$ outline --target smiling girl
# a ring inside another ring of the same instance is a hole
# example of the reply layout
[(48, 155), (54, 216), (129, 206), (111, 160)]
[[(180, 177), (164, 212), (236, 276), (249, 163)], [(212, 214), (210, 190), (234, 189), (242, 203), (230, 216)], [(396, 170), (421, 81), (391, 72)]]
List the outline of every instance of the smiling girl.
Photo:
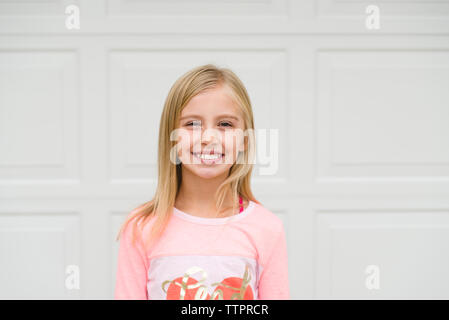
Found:
[(286, 238), (282, 221), (255, 199), (251, 191), (250, 182), (255, 150), (253, 113), (249, 97), (243, 84), (231, 70), (208, 64), (188, 71), (175, 82), (167, 97), (160, 121), (158, 156), (158, 185), (153, 199), (133, 210), (128, 216), (117, 237), (120, 241), (115, 292), (115, 299), (205, 299), (216, 300), (289, 299), (288, 266)]

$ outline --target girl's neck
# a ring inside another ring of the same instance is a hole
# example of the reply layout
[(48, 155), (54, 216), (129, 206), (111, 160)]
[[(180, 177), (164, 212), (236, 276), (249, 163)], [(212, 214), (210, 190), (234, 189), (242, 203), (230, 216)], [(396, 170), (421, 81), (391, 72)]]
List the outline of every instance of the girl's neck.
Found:
[[(180, 210), (202, 217), (215, 218), (218, 213), (214, 199), (214, 195), (219, 186), (226, 179), (227, 174), (208, 179), (204, 179), (183, 169), (182, 174), (182, 182), (175, 203), (175, 207)], [(228, 192), (223, 204), (224, 207), (231, 207), (233, 203), (230, 193)], [(232, 208), (223, 212), (224, 216), (231, 215), (232, 213)], [(238, 201), (235, 205), (238, 211)]]

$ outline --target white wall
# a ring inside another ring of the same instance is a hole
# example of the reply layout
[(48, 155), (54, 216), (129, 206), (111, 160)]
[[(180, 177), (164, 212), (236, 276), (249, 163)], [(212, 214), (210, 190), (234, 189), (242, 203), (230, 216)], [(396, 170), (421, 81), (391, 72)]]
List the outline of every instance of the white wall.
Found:
[[(155, 189), (157, 137), (160, 115), (167, 92), (177, 77), (194, 66), (208, 62), (232, 68), (245, 83), (253, 103), (256, 128), (279, 128), (280, 147), (279, 170), (272, 176), (259, 175), (257, 165), (252, 185), (258, 200), (284, 220), (288, 240), (291, 298), (449, 298), (449, 53), (449, 1), (404, 0), (400, 1), (325, 0), (169, 1), (92, 0), (68, 1), (24, 1), (0, 0), (0, 298), (112, 299), (113, 295), (118, 244), (114, 241), (118, 228), (129, 210), (150, 199)], [(70, 3), (80, 6), (80, 30), (67, 30), (65, 9)], [(366, 29), (366, 6), (376, 3), (380, 10), (380, 30)], [(65, 285), (67, 265), (80, 267), (80, 290), (68, 290)], [(379, 267), (379, 289), (368, 289), (366, 269), (370, 264)]]

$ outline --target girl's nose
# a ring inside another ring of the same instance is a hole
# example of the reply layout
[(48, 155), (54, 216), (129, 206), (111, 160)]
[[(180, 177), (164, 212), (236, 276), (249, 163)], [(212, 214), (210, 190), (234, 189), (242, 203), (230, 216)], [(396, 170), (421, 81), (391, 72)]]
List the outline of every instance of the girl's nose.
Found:
[(207, 143), (211, 142), (212, 141), (219, 141), (219, 133), (217, 129), (211, 128), (207, 128), (203, 131), (202, 136), (202, 142)]

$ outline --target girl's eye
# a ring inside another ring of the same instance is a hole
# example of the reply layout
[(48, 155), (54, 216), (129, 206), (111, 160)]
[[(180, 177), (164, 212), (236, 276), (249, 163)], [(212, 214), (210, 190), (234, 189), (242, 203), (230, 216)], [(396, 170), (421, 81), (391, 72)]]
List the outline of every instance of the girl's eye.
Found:
[(185, 125), (188, 126), (192, 126), (192, 125), (196, 126), (200, 126), (201, 124), (201, 122), (199, 121), (192, 121), (194, 122), (190, 122)]
[(232, 124), (228, 122), (222, 122), (220, 123), (226, 127), (232, 127)]
[[(194, 122), (190, 122), (185, 125), (187, 126), (201, 126), (201, 122), (199, 121), (192, 121)], [(228, 122), (221, 122), (220, 125), (226, 127), (232, 127), (232, 123)]]

